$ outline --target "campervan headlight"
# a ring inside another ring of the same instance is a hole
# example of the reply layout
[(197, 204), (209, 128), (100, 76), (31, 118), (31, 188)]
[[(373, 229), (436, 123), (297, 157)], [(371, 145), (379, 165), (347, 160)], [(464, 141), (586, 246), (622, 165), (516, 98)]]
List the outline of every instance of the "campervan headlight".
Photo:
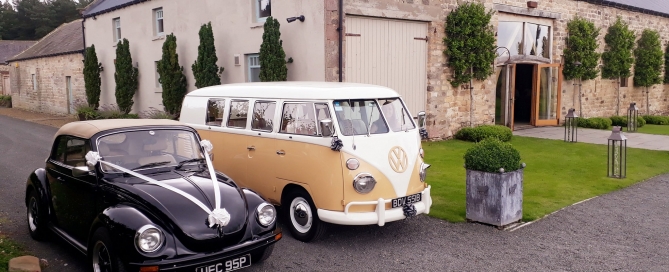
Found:
[(376, 182), (376, 181), (371, 174), (367, 173), (359, 173), (354, 179), (353, 186), (355, 190), (359, 193), (364, 194), (366, 194), (370, 192), (374, 189)]
[(420, 178), (421, 182), (425, 182), (426, 176), (426, 171), (431, 165), (423, 163), (421, 163), (421, 167), (419, 173)]

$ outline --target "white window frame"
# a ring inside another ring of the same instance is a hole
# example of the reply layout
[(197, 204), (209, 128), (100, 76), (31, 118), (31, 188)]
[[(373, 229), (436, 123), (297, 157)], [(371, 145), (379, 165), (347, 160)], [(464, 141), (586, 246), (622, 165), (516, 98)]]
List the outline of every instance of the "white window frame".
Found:
[[(260, 1), (263, 1), (261, 0), (252, 0), (250, 1), (254, 1), (253, 7), (254, 6), (256, 22), (260, 22), (264, 23), (265, 22), (267, 17), (260, 17)], [(272, 0), (266, 0), (270, 2), (269, 4), (271, 8), (271, 1)]]
[(254, 68), (258, 68), (262, 67), (260, 65), (259, 54), (248, 54), (247, 57), (247, 82), (253, 82), (251, 77), (252, 77), (251, 69)]
[(36, 74), (31, 74), (31, 77), (33, 85), (33, 90), (37, 90), (38, 85), (37, 87), (37, 85)]
[[(156, 34), (156, 36), (163, 36), (164, 34), (164, 13), (162, 7), (160, 8), (154, 9), (154, 27), (155, 27), (154, 31)], [(163, 27), (162, 31), (160, 31), (160, 23), (162, 23), (162, 27)]]
[(113, 26), (113, 31), (114, 43), (118, 43), (121, 39), (121, 25), (120, 18), (114, 18), (113, 20), (112, 18)]

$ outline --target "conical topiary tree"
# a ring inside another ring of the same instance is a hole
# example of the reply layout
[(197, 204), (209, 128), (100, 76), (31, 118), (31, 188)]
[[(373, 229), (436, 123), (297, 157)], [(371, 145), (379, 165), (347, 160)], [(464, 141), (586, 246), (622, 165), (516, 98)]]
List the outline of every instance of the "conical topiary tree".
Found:
[(661, 76), (663, 65), (663, 52), (661, 46), (660, 37), (657, 31), (648, 29), (644, 29), (640, 38), (637, 42), (637, 47), (634, 52), (635, 60), (636, 58), (634, 69), (634, 86), (645, 87), (646, 91), (646, 114), (650, 115), (649, 108), (649, 87), (663, 82)]
[(665, 84), (669, 84), (669, 71), (666, 71), (667, 68), (668, 70), (669, 64), (669, 44), (667, 44), (664, 57), (665, 62), (665, 70), (663, 83), (664, 82)]
[[(590, 80), (596, 78), (599, 74), (597, 67), (599, 58), (601, 54), (596, 52), (598, 47), (597, 38), (601, 29), (595, 27), (594, 23), (582, 17), (576, 16), (567, 23), (568, 38), (566, 40), (566, 46), (564, 50), (564, 62), (563, 75), (566, 80), (578, 79), (581, 80)], [(579, 113), (583, 117), (582, 106), (582, 96), (579, 91)], [(580, 61), (580, 65), (574, 64)]]
[(96, 53), (95, 47), (96, 46), (92, 45), (86, 49), (85, 56), (83, 74), (84, 72), (85, 89), (87, 100), (88, 105), (96, 109), (99, 107), (99, 102), (101, 91), (101, 80), (100, 73), (102, 65), (98, 60)]
[(179, 65), (178, 54), (176, 53), (177, 43), (177, 38), (172, 34), (167, 35), (162, 48), (162, 57), (158, 64), (159, 81), (162, 86), (162, 98), (165, 111), (173, 115), (178, 115), (180, 111), (182, 102), (187, 92), (187, 83), (185, 75), (183, 73), (183, 67)]
[(225, 69), (217, 66), (217, 58), (212, 27), (210, 22), (207, 24), (202, 25), (199, 31), (199, 35), (200, 43), (198, 47), (198, 57), (191, 67), (195, 78), (195, 85), (197, 88), (201, 88), (209, 86), (219, 85), (221, 84), (220, 75)]
[(282, 42), (280, 39), (280, 25), (278, 21), (271, 16), (269, 16), (264, 23), (264, 31), (262, 39), (263, 41), (261, 45), (259, 55), (260, 68), (259, 77), (262, 82), (274, 81), (287, 81), (287, 67), (285, 58), (286, 56), (282, 46)]
[(628, 25), (618, 17), (616, 22), (608, 28), (608, 31), (605, 37), (605, 41), (607, 46), (606, 51), (602, 55), (603, 66), (602, 67), (602, 77), (609, 79), (618, 79), (618, 84), (616, 115), (619, 115), (620, 107), (620, 79), (629, 77), (632, 74), (630, 70), (634, 60), (632, 56), (632, 51), (634, 47), (635, 37), (635, 33), (629, 29)]
[(131, 111), (133, 104), (133, 98), (138, 88), (138, 69), (132, 65), (132, 58), (129, 49), (129, 41), (125, 38), (117, 43), (115, 66), (115, 80), (116, 84), (115, 95), (117, 104), (120, 110), (126, 114), (127, 114)]

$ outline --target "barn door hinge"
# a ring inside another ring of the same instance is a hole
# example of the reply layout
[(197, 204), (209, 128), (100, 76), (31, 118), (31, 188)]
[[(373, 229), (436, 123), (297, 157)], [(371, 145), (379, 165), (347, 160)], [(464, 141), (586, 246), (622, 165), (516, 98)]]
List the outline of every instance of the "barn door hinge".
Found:
[(427, 37), (422, 38), (424, 37), (414, 37), (415, 40), (423, 40), (427, 42), (428, 42), (428, 37), (426, 36)]
[(349, 36), (361, 36), (361, 34), (347, 33), (344, 35)]

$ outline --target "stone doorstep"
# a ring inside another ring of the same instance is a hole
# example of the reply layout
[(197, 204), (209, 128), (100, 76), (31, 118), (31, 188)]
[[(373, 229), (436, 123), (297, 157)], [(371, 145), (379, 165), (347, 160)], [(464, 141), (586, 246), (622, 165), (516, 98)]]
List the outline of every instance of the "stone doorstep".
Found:
[(8, 272), (41, 272), (40, 262), (37, 257), (26, 255), (28, 256), (23, 256), (14, 258), (9, 261), (9, 267)]

